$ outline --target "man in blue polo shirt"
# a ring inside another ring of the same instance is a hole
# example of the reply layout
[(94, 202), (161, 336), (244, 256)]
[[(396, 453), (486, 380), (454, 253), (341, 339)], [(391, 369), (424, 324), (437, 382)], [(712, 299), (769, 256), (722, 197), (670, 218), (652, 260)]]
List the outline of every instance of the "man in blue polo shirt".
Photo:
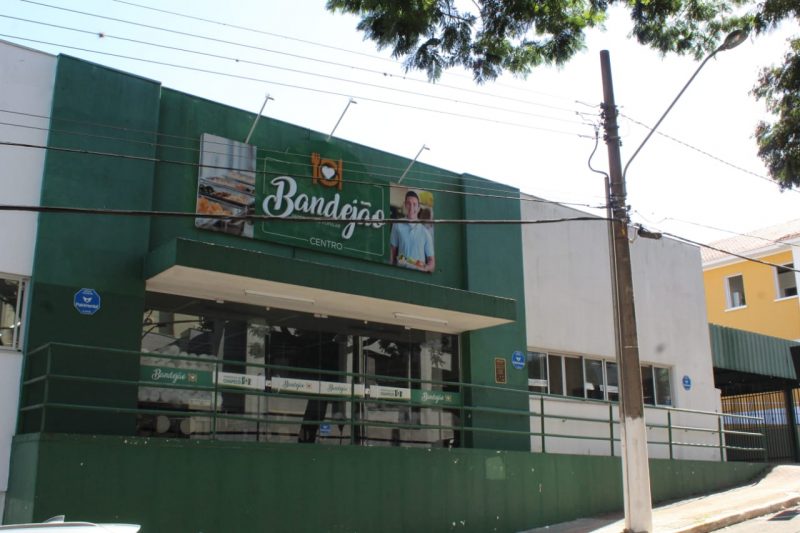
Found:
[[(400, 266), (428, 272), (433, 272), (435, 268), (435, 261), (432, 236), (423, 223), (417, 223), (397, 222), (392, 225), (390, 240), (391, 252), (391, 263)], [(408, 191), (405, 196), (404, 205), (404, 211), (408, 220), (418, 220), (420, 208), (419, 197), (414, 191)]]

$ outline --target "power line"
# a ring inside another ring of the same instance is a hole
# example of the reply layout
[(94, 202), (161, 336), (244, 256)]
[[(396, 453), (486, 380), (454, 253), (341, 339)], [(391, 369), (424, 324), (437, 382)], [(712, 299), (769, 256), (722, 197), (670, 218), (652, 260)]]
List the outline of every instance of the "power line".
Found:
[[(428, 172), (421, 170), (415, 170), (415, 176), (409, 176), (409, 181), (423, 182), (423, 186), (434, 192), (447, 192), (455, 194), (460, 194), (464, 192), (459, 190), (431, 189), (430, 184), (448, 185), (467, 188), (477, 194), (473, 191), (507, 192), (509, 188), (498, 183), (498, 187), (473, 185), (470, 181), (484, 185), (492, 184), (489, 180), (451, 173), (448, 177), (441, 172)], [(199, 155), (199, 148), (170, 145), (148, 140), (144, 141), (112, 136), (58, 129), (52, 127), (48, 128), (0, 121), (0, 125), (53, 132), (69, 135), (122, 142), (147, 146), (187, 151)], [(350, 170), (350, 174), (359, 174), (375, 177), (394, 179), (404, 170), (403, 168), (380, 165), (355, 161), (343, 160), (343, 163), (354, 164), (368, 169), (375, 168), (397, 172), (390, 174), (372, 171)], [(312, 167), (311, 163), (302, 163), (294, 161), (282, 161), (269, 156), (265, 156), (256, 160), (256, 163), (270, 161), (308, 168)], [(159, 132), (148, 132), (95, 123), (88, 123), (96, 127), (105, 127), (127, 131), (132, 131), (158, 137)], [(272, 150), (265, 148), (259, 148), (264, 152), (279, 154), (281, 156), (290, 156), (303, 157), (307, 155), (290, 152), (283, 150)], [(573, 202), (558, 202), (546, 200), (539, 200), (543, 202), (556, 203), (592, 209), (603, 207)], [(9, 113), (45, 119), (45, 116), (0, 109), (0, 113)], [(197, 139), (188, 137), (172, 136), (181, 139), (187, 139), (197, 144)], [(211, 154), (224, 154), (211, 150), (205, 150)], [(243, 170), (235, 167), (226, 170)], [(352, 180), (348, 180), (352, 183), (365, 183)], [(70, 122), (84, 123), (81, 121), (76, 121), (66, 120)], [(430, 175), (441, 179), (431, 179)], [(502, 198), (507, 196), (494, 196)], [(212, 140), (209, 144), (215, 144)], [(112, 155), (107, 152), (102, 153)]]
[(253, 28), (195, 16), (177, 12), (156, 8), (122, 0), (111, 0), (115, 2), (139, 8), (189, 19), (223, 26), (234, 29), (247, 31), (263, 35), (280, 38), (326, 48), (342, 52), (358, 55), (372, 59), (379, 60), (396, 64), (401, 64), (398, 61), (388, 58), (335, 46), (290, 36), (275, 33)]
[(800, 245), (784, 241), (771, 239), (750, 234), (746, 234), (699, 223), (672, 217), (667, 217), (662, 220), (664, 221), (668, 221), (670, 220), (695, 226), (727, 233), (738, 236), (759, 240), (772, 244), (790, 246), (788, 247), (800, 248)]
[[(26, 2), (44, 7), (63, 10), (88, 16), (106, 19), (136, 26), (145, 27), (192, 37), (202, 39), (208, 39), (214, 41), (261, 50), (267, 52), (292, 56), (313, 61), (317, 61), (317, 58), (296, 55), (261, 47), (256, 47), (232, 41), (222, 40), (193, 33), (187, 32), (179, 32), (166, 28), (156, 26), (144, 25), (140, 23), (122, 19), (107, 17), (83, 11), (72, 10), (39, 2), (24, 0)], [(313, 45), (326, 47), (327, 45), (301, 39), (296, 39), (288, 36), (273, 34), (252, 28), (232, 25), (216, 21), (170, 11), (163, 10), (120, 0), (114, 0), (120, 3), (126, 4), (144, 9), (147, 9), (202, 21), (236, 28), (263, 34), (277, 36), (283, 38), (296, 40), (300, 42), (306, 42)], [(145, 44), (151, 46), (164, 47), (189, 53), (201, 54), (224, 59), (255, 64), (271, 68), (283, 68), (256, 62), (252, 62), (224, 56), (221, 56), (179, 48), (166, 46), (153, 43), (120, 37), (104, 35), (108, 37), (125, 40)], [(657, 133), (701, 153), (718, 161), (744, 172), (748, 173), (773, 184), (774, 182), (770, 179), (737, 166), (725, 160), (673, 137), (659, 132)], [(493, 109), (507, 111), (512, 111), (512, 110), (500, 107), (483, 105), (473, 102), (466, 102), (440, 96), (424, 94), (412, 91), (407, 91), (400, 89), (371, 84), (362, 84), (364, 85), (392, 90), (420, 96), (433, 98)], [(329, 62), (328, 63), (351, 69), (359, 69), (386, 76), (386, 73), (374, 70), (341, 63)], [(519, 112), (519, 113), (542, 118), (570, 122), (569, 120), (530, 113)], [(386, 59), (359, 52), (350, 51), (336, 47), (329, 47), (338, 50), (367, 56), (379, 59)], [(457, 90), (464, 90), (485, 96), (500, 97), (496, 95), (488, 94), (457, 87), (450, 87)], [(74, 31), (95, 34), (95, 32), (60, 26), (50, 25)], [(285, 69), (307, 75), (319, 75), (317, 74), (295, 69)], [(40, 24), (44, 24), (37, 21), (15, 17), (7, 17), (13, 19), (22, 20), (33, 23)], [(626, 115), (621, 115), (642, 126), (646, 127), (648, 126)], [(533, 102), (518, 99), (512, 99), (514, 100), (533, 105), (545, 105)], [(545, 131), (551, 131), (564, 134), (572, 134), (567, 132), (531, 127), (533, 129), (541, 129)], [(333, 77), (323, 76), (353, 83), (362, 83), (357, 81)], [(551, 106), (544, 106), (565, 111), (574, 111), (570, 109)], [(423, 82), (423, 80), (419, 80), (403, 76), (401, 79)], [(103, 52), (92, 50), (81, 49), (91, 53), (103, 54)], [(487, 120), (481, 117), (467, 116), (463, 118), (471, 118), (479, 120)], [(517, 123), (507, 123), (510, 125), (521, 127), (530, 127)], [(440, 112), (440, 110), (422, 108), (422, 110), (434, 112)], [(392, 102), (378, 101), (381, 103), (396, 105)], [(315, 90), (309, 88), (301, 87), (297, 88), (308, 90)], [(437, 86), (447, 87), (444, 83)], [(177, 65), (178, 68), (189, 68), (178, 65)], [(139, 58), (127, 58), (129, 59), (140, 60)], [(795, 192), (800, 192), (793, 189), (789, 189)], [(222, 75), (228, 75), (224, 73), (219, 73)], [(580, 137), (584, 136), (576, 134)], [(415, 108), (415, 106), (409, 106)]]
[[(147, 140), (138, 140), (83, 132), (79, 132), (4, 122), (0, 124), (43, 131), (49, 131), (78, 136), (125, 142), (134, 144), (187, 151), (199, 155), (200, 151), (197, 147), (198, 138), (167, 134), (156, 131), (147, 131), (107, 124), (69, 119), (56, 119), (43, 115), (0, 109), (0, 113), (6, 113), (46, 120), (54, 120), (77, 124), (110, 129), (129, 133), (131, 132), (156, 137), (164, 137), (189, 141), (195, 146), (189, 147), (179, 146)], [(498, 183), (498, 187), (473, 185), (471, 182), (487, 185), (494, 182), (482, 178), (466, 176), (449, 170), (447, 175), (440, 171), (414, 170), (414, 176), (409, 176), (409, 180), (420, 182), (424, 179), (423, 185), (427, 188), (428, 184), (453, 185), (479, 191), (507, 192), (509, 188)], [(343, 160), (344, 163), (353, 164), (369, 169), (374, 168), (381, 169), (381, 172), (370, 171), (350, 170), (350, 174), (362, 174), (374, 177), (396, 178), (405, 168), (355, 161)], [(583, 203), (539, 200), (543, 202), (595, 209), (601, 209), (605, 206), (594, 206)], [(278, 150), (259, 148), (262, 152), (301, 157), (307, 155)], [(311, 163), (286, 162), (298, 166), (311, 167)], [(439, 192), (463, 193), (463, 191), (441, 190)], [(270, 157), (266, 156), (257, 161), (266, 162)], [(212, 150), (208, 153), (221, 154)], [(393, 172), (387, 175), (385, 171)], [(441, 179), (431, 179), (430, 176)], [(243, 170), (231, 168), (230, 170)]]
[[(259, 29), (223, 22), (219, 20), (212, 20), (173, 11), (169, 11), (122, 0), (111, 0), (118, 3), (167, 14), (231, 28), (303, 43), (369, 58), (375, 60), (391, 63), (405, 68), (402, 62), (389, 58), (348, 49), (305, 39), (269, 32)], [(535, 105), (568, 111), (573, 111), (568, 109), (530, 101), (491, 94), (436, 82), (437, 86), (463, 91)], [(561, 100), (576, 102), (563, 96), (495, 82), (495, 85), (515, 90), (549, 97)], [(428, 80), (421, 79), (405, 76), (397, 76), (383, 71), (382, 75), (409, 81), (430, 84)], [(472, 81), (472, 77), (458, 74), (448, 70), (443, 74), (451, 76)]]
[[(196, 147), (198, 142), (197, 138), (164, 133), (157, 131), (148, 131), (94, 122), (69, 119), (54, 119), (48, 116), (21, 112), (4, 109), (0, 109), (0, 113), (6, 113), (29, 117), (90, 126), (140, 134), (188, 141), (192, 143), (193, 147), (180, 146), (152, 141), (141, 141), (119, 137), (82, 132), (41, 127), (12, 123), (1, 123), (6, 125), (43, 131), (53, 131), (72, 135), (112, 140), (116, 140), (145, 145), (193, 152), (198, 155), (201, 151)], [(415, 169), (414, 174), (427, 177), (432, 176), (453, 181), (486, 183), (488, 180), (481, 178), (474, 178), (451, 171), (430, 171)], [(396, 171), (398, 176), (406, 167), (396, 167), (358, 161), (343, 160), (344, 163), (357, 164), (366, 168), (376, 168), (391, 171)], [(259, 151), (281, 155), (306, 155), (288, 152), (284, 150), (271, 149), (260, 147)], [(397, 175), (369, 172), (369, 175), (396, 178)], [(487, 190), (506, 190), (507, 187), (490, 188), (483, 187)], [(350, 172), (364, 174), (368, 172), (355, 170)], [(208, 153), (217, 154), (223, 153), (212, 150)], [(263, 156), (262, 161), (268, 158)], [(437, 183), (448, 183), (440, 181)]]
[[(25, 148), (40, 149), (75, 154), (117, 158), (156, 164), (170, 164), (200, 168), (206, 168), (223, 170), (248, 171), (252, 170), (216, 165), (211, 165), (143, 156), (89, 150), (85, 149), (38, 145), (30, 143), (21, 143), (6, 141), (0, 141), (0, 146), (11, 146)], [(432, 188), (425, 186), (426, 191), (476, 197), (513, 200), (561, 205), (570, 205), (596, 209), (604, 208), (604, 206), (593, 206), (586, 204), (572, 204), (565, 202), (559, 202), (535, 198), (525, 198), (520, 195), (493, 195), (482, 193)], [(370, 181), (347, 180), (348, 183), (377, 186), (392, 188), (392, 183), (383, 184)], [(256, 170), (255, 174), (283, 174), (275, 171), (262, 171)], [(312, 177), (295, 177), (297, 178), (310, 180)], [(282, 163), (287, 163), (275, 160)]]
[[(27, 3), (49, 8), (126, 24), (209, 41), (265, 52), (272, 53), (309, 61), (377, 74), (383, 76), (392, 75), (385, 72), (358, 66), (350, 65), (292, 53), (241, 43), (234, 41), (166, 28), (97, 14), (84, 11), (80, 11), (29, 0), (21, 0)], [(528, 104), (571, 112), (575, 110), (520, 99), (508, 98), (479, 92), (472, 89), (461, 88), (444, 84), (436, 84), (442, 87), (490, 96), (497, 98), (509, 99)], [(405, 77), (400, 78), (430, 85), (427, 81)], [(168, 13), (175, 14), (173, 11)]]
[[(667, 221), (673, 221), (713, 230), (723, 232), (742, 237), (759, 240), (767, 243), (786, 246), (800, 249), (800, 245), (784, 241), (771, 239), (750, 234), (741, 233), (730, 230), (708, 225), (672, 217), (664, 217), (658, 222), (649, 221), (639, 210), (633, 211), (654, 226)], [(736, 255), (735, 253), (716, 248), (709, 245), (702, 245), (691, 240), (691, 243), (731, 255)], [(659, 233), (666, 235), (672, 235), (660, 229)], [(740, 258), (745, 256), (736, 256)]]
[[(266, 215), (231, 215), (199, 213), (195, 212), (107, 209), (49, 206), (36, 206), (0, 204), (0, 211), (12, 211), (45, 213), (107, 215), (146, 217), (200, 218), (242, 221), (277, 221), (307, 223), (318, 223), (323, 222), (347, 224), (351, 223), (372, 224), (371, 220), (357, 220), (326, 217), (293, 216), (288, 218)], [(386, 219), (384, 223), (439, 224), (476, 225), (531, 225), (573, 222), (610, 222), (614, 220), (604, 217), (586, 216), (584, 217), (568, 217), (552, 219), (432, 219), (425, 220), (395, 219)], [(752, 258), (667, 232), (661, 233), (678, 241), (710, 249), (748, 261), (788, 271), (800, 273), (799, 269)]]
[[(112, 39), (164, 49), (229, 61), (241, 64), (246, 64), (298, 74), (355, 84), (367, 87), (389, 91), (458, 104), (466, 105), (496, 111), (508, 112), (542, 119), (575, 124), (584, 124), (580, 121), (528, 112), (522, 110), (484, 104), (443, 96), (424, 93), (354, 80), (336, 76), (307, 71), (217, 54), (161, 44), (152, 42), (112, 35), (104, 32), (100, 34), (97, 32), (0, 14), (0, 18), (5, 18), (96, 36), (106, 39)], [(577, 111), (570, 110), (570, 112), (577, 114)]]
[[(194, 212), (137, 210), (87, 208), (54, 206), (40, 206), (0, 204), (0, 211), (13, 211), (47, 213), (106, 215), (146, 217), (201, 218), (242, 221), (275, 221), (309, 223), (328, 222), (346, 224), (352, 223), (363, 224), (373, 224), (377, 221), (369, 219), (354, 219), (327, 217), (293, 216), (289, 218), (267, 215), (233, 215), (200, 213)], [(586, 216), (549, 219), (433, 219), (383, 219), (381, 223), (442, 224), (475, 225), (522, 225), (545, 224), (572, 222), (593, 222), (597, 221), (606, 222), (610, 220), (601, 217)]]
[(664, 235), (670, 237), (679, 241), (716, 251), (722, 253), (742, 259), (746, 261), (760, 264), (788, 271), (796, 272), (800, 273), (798, 269), (753, 258), (727, 250), (722, 249), (711, 245), (702, 243), (667, 232), (660, 232)]
[[(679, 144), (726, 165), (740, 171), (768, 182), (774, 185), (778, 184), (774, 180), (739, 166), (699, 148), (679, 139), (657, 130), (656, 133)], [(652, 130), (652, 128), (646, 124), (635, 119), (625, 114), (620, 113), (621, 116), (642, 127)], [(800, 193), (800, 190), (794, 189), (788, 189), (796, 193)]]
[(469, 119), (526, 129), (579, 137), (589, 137), (578, 133), (534, 126), (524, 124), (453, 112), (433, 108), (429, 108), (363, 96), (285, 83), (249, 76), (240, 75), (218, 71), (135, 57), (83, 48), (7, 34), (0, 34), (0, 37), (8, 38), (91, 53), (174, 68), (250, 81), (284, 87), (349, 98), (356, 98), (363, 101), (367, 101), (397, 107), (461, 118)]

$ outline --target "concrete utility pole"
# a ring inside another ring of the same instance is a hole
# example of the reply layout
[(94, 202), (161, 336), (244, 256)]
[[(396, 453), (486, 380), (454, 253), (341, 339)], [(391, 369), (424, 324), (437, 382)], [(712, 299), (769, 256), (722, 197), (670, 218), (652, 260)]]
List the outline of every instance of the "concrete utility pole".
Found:
[(637, 334), (628, 232), (629, 218), (626, 202), (626, 189), (622, 170), (616, 108), (614, 97), (609, 52), (603, 49), (600, 53), (604, 99), (603, 108), (605, 139), (608, 151), (610, 180), (607, 190), (607, 200), (612, 217), (612, 243), (611, 264), (616, 303), (615, 323), (620, 392), (619, 411), (620, 415), (625, 531), (636, 533), (652, 533), (652, 507), (650, 486), (647, 441)]

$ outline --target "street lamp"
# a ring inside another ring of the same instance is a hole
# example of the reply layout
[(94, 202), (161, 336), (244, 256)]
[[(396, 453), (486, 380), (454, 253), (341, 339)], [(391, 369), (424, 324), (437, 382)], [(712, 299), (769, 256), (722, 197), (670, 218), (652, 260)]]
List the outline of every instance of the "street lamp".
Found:
[(676, 103), (701, 70), (711, 58), (715, 57), (717, 53), (735, 48), (741, 44), (747, 39), (748, 33), (744, 30), (739, 29), (728, 34), (722, 44), (713, 51), (703, 60), (694, 73), (677, 95), (642, 142), (629, 159), (623, 171), (623, 180), (625, 177), (629, 166), (642, 148), (647, 142)]
[(629, 165), (706, 63), (719, 52), (739, 46), (746, 38), (748, 34), (740, 29), (728, 35), (723, 43), (706, 57), (631, 157), (623, 170), (621, 166), (620, 147), (609, 55), (608, 50), (601, 51), (601, 63), (604, 98), (603, 106), (605, 137), (608, 149), (609, 165), (609, 184), (606, 191), (610, 222), (611, 269), (613, 278), (613, 298), (615, 305), (615, 327), (620, 389), (619, 410), (622, 456), (623, 490), (626, 532), (652, 533), (652, 504), (650, 486), (647, 441), (638, 346), (628, 232), (629, 215), (626, 203), (625, 174)]

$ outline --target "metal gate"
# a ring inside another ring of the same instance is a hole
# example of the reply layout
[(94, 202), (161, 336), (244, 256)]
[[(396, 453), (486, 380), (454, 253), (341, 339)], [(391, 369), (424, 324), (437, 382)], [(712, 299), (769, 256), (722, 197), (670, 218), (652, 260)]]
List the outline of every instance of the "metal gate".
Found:
[[(797, 420), (796, 411), (800, 394), (800, 389), (794, 389), (790, 395), (781, 390), (777, 391), (743, 394), (721, 397), (723, 413), (744, 415), (763, 418), (763, 423), (759, 421), (743, 422), (733, 419), (726, 420), (726, 430), (735, 432), (726, 434), (726, 445), (743, 449), (728, 449), (727, 459), (731, 461), (750, 461), (793, 462), (798, 460), (796, 445)], [(753, 446), (752, 438), (736, 434), (737, 431), (748, 432), (760, 432), (765, 434), (766, 454), (745, 449)]]

